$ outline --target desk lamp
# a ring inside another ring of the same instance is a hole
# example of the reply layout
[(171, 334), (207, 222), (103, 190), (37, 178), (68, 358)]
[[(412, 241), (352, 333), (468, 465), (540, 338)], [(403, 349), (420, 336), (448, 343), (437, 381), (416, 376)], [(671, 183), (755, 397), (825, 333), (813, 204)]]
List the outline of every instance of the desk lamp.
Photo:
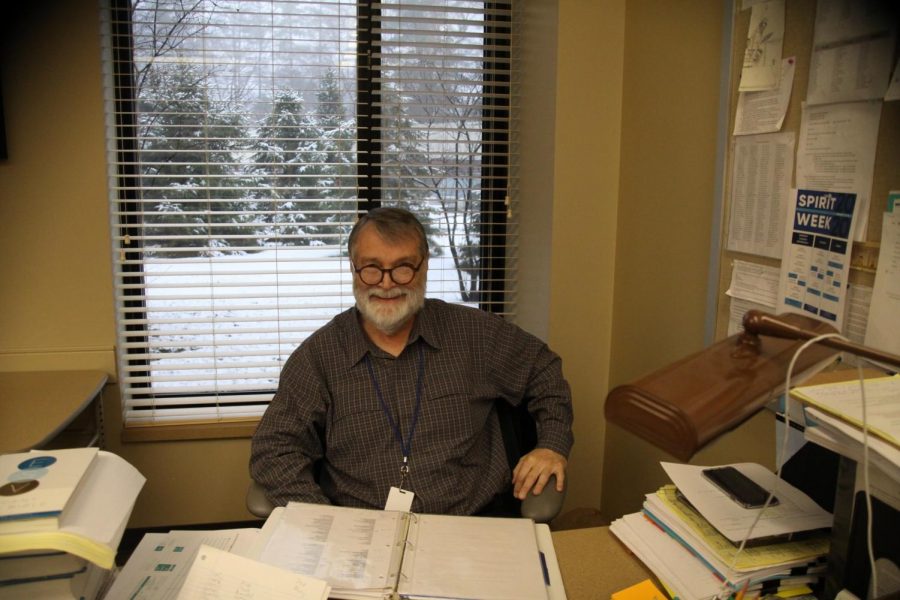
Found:
[[(604, 410), (607, 420), (641, 437), (680, 460), (687, 461), (700, 449), (721, 435), (735, 428), (778, 397), (783, 391), (787, 369), (796, 351), (804, 341), (826, 333), (836, 333), (835, 328), (823, 322), (798, 314), (771, 315), (751, 309), (743, 319), (744, 330), (631, 383), (614, 388), (607, 397)], [(834, 338), (827, 338), (808, 348), (798, 358), (791, 378), (799, 383), (831, 363), (841, 350), (900, 367), (900, 357)]]
[[(743, 319), (744, 331), (667, 366), (632, 383), (614, 388), (608, 395), (605, 406), (607, 420), (624, 428), (683, 461), (687, 461), (700, 449), (724, 433), (736, 427), (780, 395), (783, 391), (787, 370), (796, 351), (806, 341), (823, 334), (836, 332), (832, 326), (802, 315), (788, 314), (777, 316), (750, 310)], [(848, 578), (850, 537), (856, 467), (853, 461), (841, 456), (837, 477), (832, 538), (823, 598), (834, 598)], [(809, 346), (798, 358), (791, 378), (799, 383), (833, 361), (838, 351), (847, 351), (900, 369), (900, 357), (836, 338), (827, 338)]]

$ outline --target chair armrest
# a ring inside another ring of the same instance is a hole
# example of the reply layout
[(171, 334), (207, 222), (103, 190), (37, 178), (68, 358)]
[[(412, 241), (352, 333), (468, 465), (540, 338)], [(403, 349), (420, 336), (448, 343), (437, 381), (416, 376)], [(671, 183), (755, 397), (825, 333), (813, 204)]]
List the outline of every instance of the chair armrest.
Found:
[(255, 481), (251, 481), (246, 496), (246, 506), (250, 513), (259, 518), (267, 519), (275, 505), (266, 497), (263, 487)]
[(522, 502), (521, 507), (521, 516), (532, 519), (537, 523), (548, 523), (558, 515), (561, 510), (566, 493), (566, 488), (561, 492), (557, 491), (556, 486), (556, 476), (552, 475), (542, 491), (539, 495), (535, 495), (531, 490)]
[[(555, 476), (551, 476), (541, 494), (536, 495), (531, 491), (521, 505), (521, 517), (529, 518), (538, 523), (548, 523), (559, 514), (567, 491), (560, 492), (555, 489), (556, 480)], [(263, 487), (255, 481), (251, 481), (246, 496), (246, 505), (249, 512), (258, 518), (267, 519), (275, 505), (266, 497)]]

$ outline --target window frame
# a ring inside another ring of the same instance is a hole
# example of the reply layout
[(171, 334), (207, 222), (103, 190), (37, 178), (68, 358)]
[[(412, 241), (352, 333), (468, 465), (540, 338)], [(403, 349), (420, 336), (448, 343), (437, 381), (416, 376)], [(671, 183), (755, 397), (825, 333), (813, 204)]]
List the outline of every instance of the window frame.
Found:
[[(506, 286), (510, 271), (507, 254), (510, 208), (510, 129), (512, 125), (510, 105), (512, 78), (499, 67), (504, 64), (512, 70), (511, 44), (494, 34), (498, 27), (512, 28), (512, 19), (494, 16), (491, 8), (502, 5), (511, 6), (514, 0), (506, 2), (484, 2), (487, 19), (502, 19), (485, 29), (485, 37), (494, 36), (492, 42), (484, 44), (483, 64), (486, 77), (484, 81), (483, 132), (481, 157), (482, 181), (504, 181), (502, 185), (482, 186), (480, 200), (483, 219), (480, 223), (480, 259), (482, 263), (478, 305), (481, 309), (506, 315), (513, 314), (514, 303)], [(140, 184), (137, 110), (137, 97), (121, 95), (122, 90), (135, 90), (134, 51), (130, 0), (109, 0), (113, 85), (116, 91), (114, 101), (116, 156), (117, 201), (121, 208), (116, 227), (123, 238), (132, 238), (131, 244), (117, 243), (113, 251), (127, 259), (115, 275), (123, 284), (121, 307), (143, 314), (147, 307), (140, 292), (145, 279), (141, 259), (139, 210)], [(379, 15), (378, 0), (358, 0), (357, 5), (357, 43), (362, 49), (357, 55), (369, 57), (369, 64), (357, 63), (356, 130), (378, 132), (381, 124), (373, 107), (379, 92), (379, 64), (375, 48), (380, 40), (377, 28), (369, 26)], [(169, 424), (129, 424), (123, 414), (123, 439), (127, 441), (245, 437), (251, 434), (259, 417), (205, 419)], [(377, 197), (382, 177), (378, 157), (382, 141), (376, 136), (359, 136), (357, 145), (359, 193), (357, 197), (357, 211), (360, 215), (382, 204)], [(194, 404), (182, 403), (179, 407), (216, 407), (221, 396), (240, 396), (248, 393), (209, 390), (190, 395), (198, 401)], [(149, 378), (151, 374), (150, 359), (135, 358), (140, 349), (129, 348), (118, 359), (132, 366), (147, 367), (141, 374)], [(146, 344), (150, 338), (147, 328), (131, 324), (118, 336)], [(139, 393), (141, 387), (150, 388), (152, 383), (130, 384), (132, 398), (151, 399), (169, 395), (156, 392)], [(241, 405), (267, 405), (269, 400), (247, 401)], [(259, 393), (274, 394), (275, 390), (265, 389)]]

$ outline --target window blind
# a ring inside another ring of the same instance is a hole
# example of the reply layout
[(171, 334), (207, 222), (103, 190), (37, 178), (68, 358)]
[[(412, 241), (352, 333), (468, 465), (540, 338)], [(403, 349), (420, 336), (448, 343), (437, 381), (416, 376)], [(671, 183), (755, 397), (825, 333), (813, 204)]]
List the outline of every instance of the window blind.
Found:
[(308, 335), (354, 303), (346, 246), (348, 233), (359, 213), (381, 204), (406, 206), (425, 223), (431, 249), (427, 295), (510, 315), (515, 303), (514, 145), (510, 140), (515, 75), (513, 9), (509, 3), (444, 0), (361, 2), (339, 1), (101, 0), (111, 223), (115, 271), (119, 376), (126, 425), (211, 421), (259, 416), (273, 395), (283, 362)]

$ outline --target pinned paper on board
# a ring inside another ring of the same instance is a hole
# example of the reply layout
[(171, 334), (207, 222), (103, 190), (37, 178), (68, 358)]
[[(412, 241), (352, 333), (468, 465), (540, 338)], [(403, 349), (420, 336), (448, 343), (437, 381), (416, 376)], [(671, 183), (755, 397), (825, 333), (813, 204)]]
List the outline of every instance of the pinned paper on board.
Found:
[(885, 99), (889, 84), (896, 40), (897, 7), (894, 2), (848, 2), (844, 0), (821, 0), (817, 3), (814, 34), (806, 101), (810, 104), (816, 104)]
[(771, 90), (751, 91), (743, 91), (739, 93), (735, 117), (734, 136), (778, 132), (782, 128), (788, 108), (793, 87), (794, 75), (796, 68), (796, 60), (793, 56), (782, 60), (780, 79), (776, 88)]
[(754, 5), (751, 10), (751, 16), (745, 49), (739, 90), (743, 92), (775, 89), (778, 85), (781, 71), (785, 5), (784, 0), (772, 0), (768, 2)]
[(866, 241), (870, 200), (873, 184), (876, 151), (881, 113), (881, 102), (852, 102), (819, 106), (803, 105), (797, 151), (795, 180), (798, 188), (852, 193), (856, 195), (857, 216), (853, 239), (859, 241)]
[(791, 191), (791, 175), (793, 170), (794, 134), (787, 132), (741, 137), (734, 141), (732, 170), (731, 209), (729, 217), (727, 246), (728, 250), (781, 259), (783, 249), (784, 224)]
[(812, 316), (829, 323), (842, 330), (847, 292), (854, 223), (857, 205), (855, 194), (836, 192), (799, 189), (791, 203), (785, 238), (785, 248), (776, 311), (786, 311)]

